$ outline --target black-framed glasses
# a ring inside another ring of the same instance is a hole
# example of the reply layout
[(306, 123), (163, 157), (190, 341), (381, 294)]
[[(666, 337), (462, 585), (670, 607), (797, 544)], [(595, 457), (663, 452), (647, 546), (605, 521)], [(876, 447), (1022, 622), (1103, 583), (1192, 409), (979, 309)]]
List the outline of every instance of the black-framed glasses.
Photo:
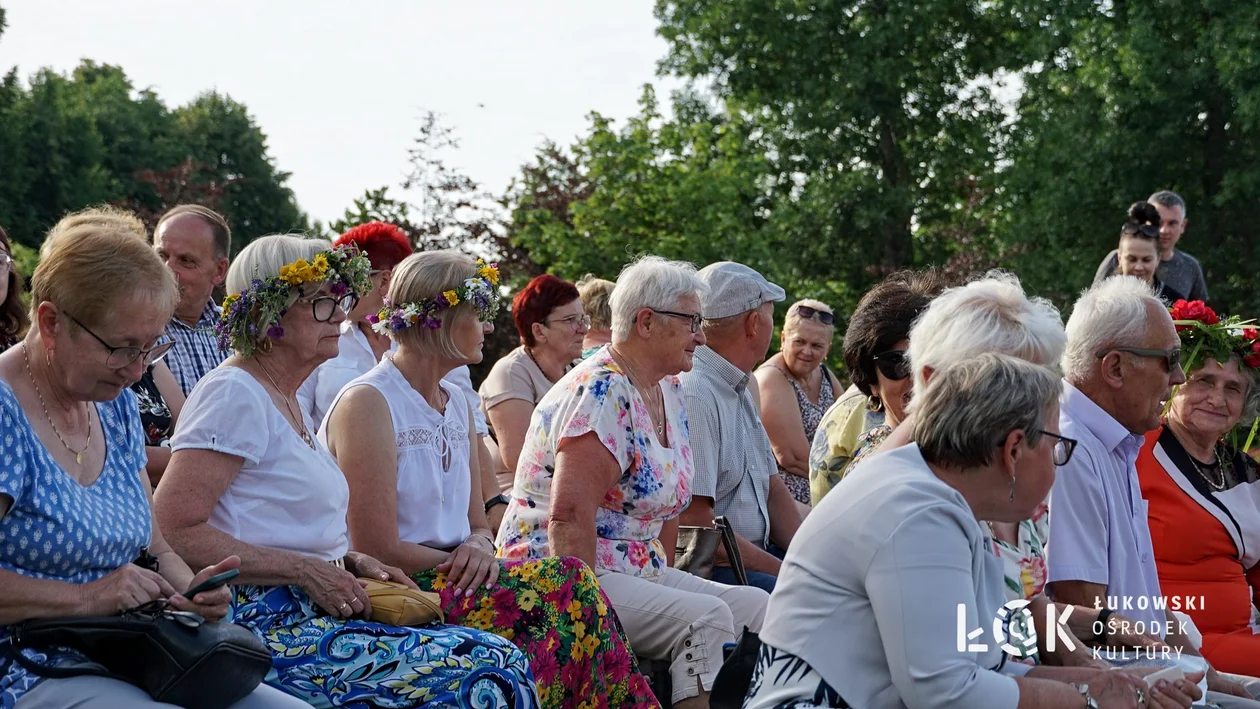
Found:
[(323, 296), (309, 299), (312, 309), (312, 315), (317, 322), (327, 322), (332, 319), (338, 307), (347, 315), (357, 306), (359, 299), (357, 295), (351, 293), (340, 297), (330, 296)]
[(805, 319), (816, 319), (823, 325), (834, 325), (834, 314), (808, 306), (802, 305), (797, 305), (794, 311), (801, 317)]
[(580, 314), (554, 320), (545, 320), (544, 325), (549, 326), (554, 323), (564, 323), (576, 331), (580, 327), (590, 328), (591, 322), (590, 316), (585, 314)]
[(141, 357), (144, 357), (144, 365), (148, 367), (161, 360), (169, 351), (174, 344), (171, 340), (160, 341), (151, 348), (147, 350), (136, 347), (115, 347), (106, 342), (66, 310), (62, 311), (77, 325), (90, 335), (109, 351), (106, 361), (106, 366), (115, 370), (125, 368)]
[(1127, 221), (1122, 228), (1122, 234), (1127, 235), (1140, 235), (1147, 238), (1156, 239), (1160, 237), (1160, 231), (1159, 227), (1149, 224), (1141, 224), (1131, 221)]
[(1122, 352), (1144, 357), (1155, 357), (1165, 359), (1168, 372), (1172, 372), (1180, 367), (1181, 357), (1181, 349), (1178, 347), (1167, 350), (1131, 347), (1117, 347), (1106, 348), (1097, 352), (1096, 356), (1101, 359), (1111, 352)]
[(1070, 460), (1078, 444), (1077, 440), (1043, 430), (1036, 431), (1041, 434), (1055, 439), (1054, 445), (1052, 451), (1052, 460), (1056, 466), (1062, 466), (1067, 464)]
[(886, 379), (897, 381), (903, 380), (909, 377), (911, 373), (910, 363), (907, 355), (907, 351), (903, 349), (895, 349), (876, 354), (873, 358), (877, 369)]
[(693, 334), (699, 331), (703, 322), (703, 318), (701, 314), (697, 313), (685, 313), (670, 311), (658, 310), (652, 307), (651, 310), (655, 313), (690, 321), (690, 332)]

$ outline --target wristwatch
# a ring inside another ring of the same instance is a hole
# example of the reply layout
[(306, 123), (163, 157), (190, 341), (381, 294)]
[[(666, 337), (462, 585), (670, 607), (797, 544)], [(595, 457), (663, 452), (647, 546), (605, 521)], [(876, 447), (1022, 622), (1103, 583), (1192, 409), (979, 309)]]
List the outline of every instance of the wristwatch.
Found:
[(510, 499), (506, 494), (500, 493), (500, 494), (489, 499), (485, 504), (485, 511), (487, 515), (492, 507), (498, 504), (508, 505), (510, 503)]
[(1110, 609), (1102, 609), (1098, 615), (1095, 622), (1095, 628), (1101, 627), (1101, 632), (1095, 630), (1094, 635), (1095, 644), (1099, 646), (1106, 646), (1109, 633), (1107, 624), (1110, 617), (1115, 612)]
[(1071, 686), (1080, 692), (1085, 701), (1085, 709), (1100, 709), (1097, 701), (1089, 692), (1089, 688), (1088, 684), (1071, 683)]

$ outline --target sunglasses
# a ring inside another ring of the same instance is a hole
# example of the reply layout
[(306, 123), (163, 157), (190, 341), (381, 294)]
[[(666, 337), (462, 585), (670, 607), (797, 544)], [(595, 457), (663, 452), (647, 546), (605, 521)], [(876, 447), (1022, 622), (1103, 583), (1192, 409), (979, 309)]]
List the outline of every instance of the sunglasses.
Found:
[(877, 369), (886, 379), (897, 381), (903, 380), (909, 377), (911, 373), (910, 364), (905, 350), (891, 350), (874, 355), (873, 359)]
[(1145, 237), (1154, 239), (1160, 237), (1160, 231), (1158, 227), (1148, 224), (1140, 224), (1136, 222), (1129, 221), (1124, 224), (1122, 228), (1122, 234), (1129, 235), (1141, 235)]
[(801, 305), (796, 307), (795, 312), (801, 317), (805, 319), (817, 319), (822, 325), (830, 325), (834, 324), (834, 314), (829, 312), (818, 310), (808, 306)]
[(1167, 350), (1130, 347), (1110, 347), (1097, 352), (1096, 356), (1101, 359), (1111, 352), (1122, 352), (1144, 357), (1155, 357), (1162, 358), (1166, 361), (1167, 371), (1171, 373), (1180, 367), (1181, 351), (1180, 347)]

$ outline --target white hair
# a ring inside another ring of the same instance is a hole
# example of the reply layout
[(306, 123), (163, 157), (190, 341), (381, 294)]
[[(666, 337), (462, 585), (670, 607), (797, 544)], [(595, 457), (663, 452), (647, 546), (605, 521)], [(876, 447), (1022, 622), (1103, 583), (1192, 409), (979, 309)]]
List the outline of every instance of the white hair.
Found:
[(301, 259), (310, 259), (320, 252), (333, 248), (329, 241), (302, 237), (298, 235), (282, 235), (276, 234), (261, 237), (250, 242), (231, 263), (225, 284), (227, 294), (239, 294), (249, 289), (253, 279), (264, 280), (278, 276), (282, 267)]
[(1043, 298), (1026, 296), (1017, 277), (1007, 272), (991, 271), (982, 278), (962, 286), (948, 289), (932, 301), (910, 330), (908, 354), (912, 365), (915, 391), (925, 391), (926, 385), (925, 370), (939, 371), (953, 363), (985, 353), (996, 353), (1016, 357), (1041, 366), (1053, 366), (1062, 356), (1066, 341), (1061, 315), (1051, 302)]
[(1163, 305), (1150, 285), (1136, 277), (1118, 275), (1109, 278), (1083, 291), (1074, 306), (1067, 324), (1068, 345), (1062, 360), (1062, 367), (1065, 377), (1070, 383), (1077, 384), (1087, 381), (1098, 364), (1097, 353), (1106, 347), (1120, 345), (1139, 346), (1148, 333), (1150, 305), (1163, 309)]
[(697, 269), (692, 263), (673, 261), (657, 256), (643, 256), (624, 267), (618, 277), (610, 299), (610, 306), (612, 314), (612, 337), (614, 342), (626, 341), (634, 327), (636, 315), (644, 308), (670, 310), (676, 307), (680, 298), (690, 295), (700, 297), (708, 288), (697, 275)]

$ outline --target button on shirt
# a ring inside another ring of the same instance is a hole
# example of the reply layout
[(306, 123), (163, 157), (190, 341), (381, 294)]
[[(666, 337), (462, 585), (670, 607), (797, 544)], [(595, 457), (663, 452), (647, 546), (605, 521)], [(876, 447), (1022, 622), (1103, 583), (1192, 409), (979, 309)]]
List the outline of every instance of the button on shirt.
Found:
[(714, 498), (714, 515), (727, 517), (736, 533), (763, 549), (767, 545), (769, 532), (768, 494), (770, 478), (778, 470), (769, 439), (747, 386), (751, 376), (737, 368), (712, 349), (703, 346), (696, 349), (692, 371), (680, 375), (683, 385), (695, 471), (692, 488), (693, 495)]
[(1087, 396), (1065, 381), (1060, 402), (1060, 426), (1062, 435), (1079, 441), (1069, 464), (1059, 467), (1050, 498), (1050, 528), (1047, 552), (1049, 581), (1083, 581), (1107, 586), (1106, 596), (1119, 601), (1118, 611), (1160, 637), (1164, 635), (1167, 613), (1154, 607), (1161, 594), (1148, 522), (1146, 501), (1142, 499), (1135, 463), (1145, 438), (1131, 433)]
[(165, 333), (175, 343), (164, 359), (185, 396), (189, 395), (196, 383), (225, 360), (232, 353), (219, 349), (215, 328), (220, 319), (221, 309), (212, 302), (208, 302), (195, 326), (190, 326), (178, 318), (173, 318), (165, 329)]

